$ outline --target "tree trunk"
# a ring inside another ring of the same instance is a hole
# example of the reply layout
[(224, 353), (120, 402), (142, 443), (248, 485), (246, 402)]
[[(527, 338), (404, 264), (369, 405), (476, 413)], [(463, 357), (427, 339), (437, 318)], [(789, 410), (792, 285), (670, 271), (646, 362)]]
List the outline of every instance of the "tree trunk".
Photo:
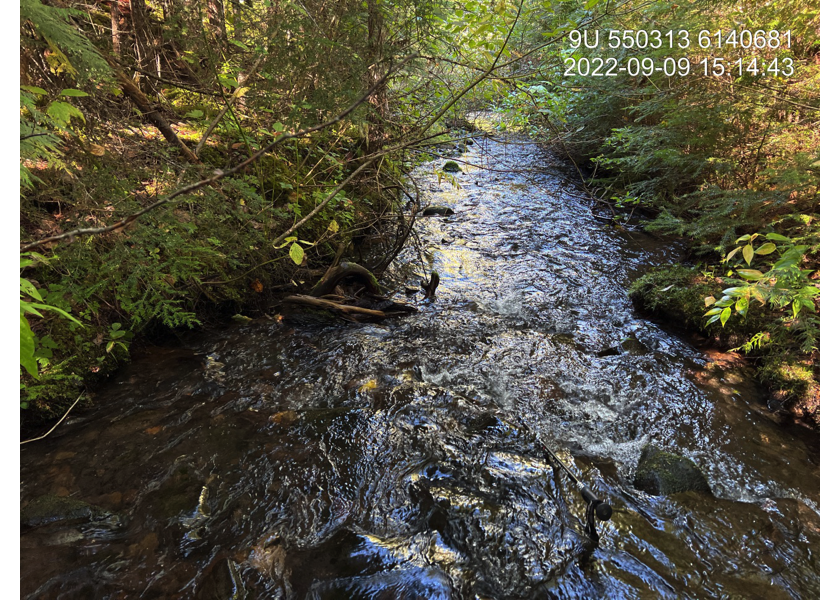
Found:
[[(148, 17), (148, 9), (144, 0), (130, 0), (130, 8), (132, 27), (135, 40), (135, 51), (139, 69), (150, 72), (156, 70), (155, 49), (154, 39)], [(140, 75), (139, 86), (145, 93), (150, 94), (155, 91), (149, 79)]]
[[(366, 56), (368, 66), (365, 79), (366, 88), (369, 89), (382, 79), (386, 71), (383, 62), (383, 47), (385, 35), (384, 17), (376, 0), (368, 0), (368, 42)], [(370, 121), (369, 138), (367, 142), (367, 154), (377, 153), (384, 145), (384, 124), (388, 109), (387, 89), (383, 85), (369, 97), (368, 101), (372, 109)]]
[(120, 19), (119, 6), (117, 0), (113, 0), (111, 3), (110, 14), (111, 12), (112, 42), (114, 55), (118, 57), (120, 56), (120, 40), (119, 23)]
[(29, 70), (29, 54), (26, 48), (21, 47), (20, 52), (20, 85), (30, 85)]
[(228, 43), (226, 31), (225, 12), (223, 0), (207, 0), (208, 4), (208, 8), (207, 12), (208, 16), (209, 30), (216, 40), (222, 50), (226, 49)]

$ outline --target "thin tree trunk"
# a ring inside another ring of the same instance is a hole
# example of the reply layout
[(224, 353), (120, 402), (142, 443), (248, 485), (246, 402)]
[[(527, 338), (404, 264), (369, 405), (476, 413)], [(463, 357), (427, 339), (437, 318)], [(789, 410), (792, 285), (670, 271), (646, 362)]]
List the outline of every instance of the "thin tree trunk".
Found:
[(20, 54), (20, 85), (30, 85), (29, 70), (29, 54), (27, 50), (23, 47), (21, 47)]
[(118, 1), (116, 0), (112, 0), (110, 12), (111, 12), (112, 40), (113, 51), (115, 56), (120, 57), (120, 38), (119, 25), (120, 17)]
[[(155, 72), (155, 56), (154, 39), (150, 27), (145, 0), (130, 0), (131, 18), (135, 42), (135, 47), (138, 64), (140, 69), (151, 72)], [(145, 93), (154, 93), (154, 89), (149, 80), (141, 76), (139, 85)]]
[[(372, 88), (382, 77), (386, 70), (382, 60), (383, 54), (383, 44), (385, 37), (384, 17), (376, 0), (368, 0), (368, 42), (366, 56), (368, 66), (364, 81), (366, 88)], [(369, 126), (366, 153), (373, 154), (379, 151), (385, 144), (385, 131), (384, 124), (388, 109), (387, 90), (385, 86), (381, 86), (369, 97), (368, 102), (372, 108), (369, 118)]]
[(226, 50), (228, 42), (226, 31), (225, 12), (223, 0), (207, 0), (208, 4), (208, 8), (207, 12), (208, 16), (209, 28), (222, 50)]

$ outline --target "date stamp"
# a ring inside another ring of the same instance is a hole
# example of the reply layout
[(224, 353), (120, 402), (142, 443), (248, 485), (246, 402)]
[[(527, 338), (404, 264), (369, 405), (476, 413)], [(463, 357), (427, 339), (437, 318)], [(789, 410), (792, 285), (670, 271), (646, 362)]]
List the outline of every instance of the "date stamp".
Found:
[(659, 73), (669, 77), (685, 77), (691, 75), (714, 77), (794, 77), (795, 65), (792, 57), (774, 55), (791, 49), (791, 32), (773, 29), (705, 30), (693, 33), (687, 30), (595, 30), (572, 30), (568, 35), (569, 48), (575, 55), (564, 58), (564, 77), (650, 76)]

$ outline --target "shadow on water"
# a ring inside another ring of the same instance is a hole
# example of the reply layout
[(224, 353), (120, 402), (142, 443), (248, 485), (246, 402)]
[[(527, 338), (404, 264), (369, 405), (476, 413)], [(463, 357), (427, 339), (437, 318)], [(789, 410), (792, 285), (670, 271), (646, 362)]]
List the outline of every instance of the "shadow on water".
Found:
[[(747, 372), (712, 367), (701, 352), (634, 313), (625, 291), (630, 280), (649, 265), (672, 259), (675, 251), (640, 232), (610, 232), (591, 216), (589, 203), (572, 194), (564, 172), (545, 170), (552, 159), (533, 147), (483, 140), (464, 157), (493, 171), (466, 166), (455, 187), (424, 165), (416, 173), (432, 203), (453, 207), (455, 216), (421, 220), (422, 267), (412, 249), (395, 263), (390, 281), (400, 290), (403, 275), (435, 269), (442, 276), (436, 302), (419, 302), (420, 313), (384, 324), (294, 328), (268, 319), (191, 335), (181, 345), (150, 350), (99, 392), (98, 407), (21, 452), (21, 585), (24, 598), (811, 598), (819, 593), (819, 454), (769, 416)], [(713, 495), (690, 492), (655, 498), (633, 488), (632, 481), (641, 450), (648, 442), (692, 458), (707, 476)], [(555, 478), (530, 429), (615, 508), (596, 548), (582, 531), (583, 503), (567, 480)]]

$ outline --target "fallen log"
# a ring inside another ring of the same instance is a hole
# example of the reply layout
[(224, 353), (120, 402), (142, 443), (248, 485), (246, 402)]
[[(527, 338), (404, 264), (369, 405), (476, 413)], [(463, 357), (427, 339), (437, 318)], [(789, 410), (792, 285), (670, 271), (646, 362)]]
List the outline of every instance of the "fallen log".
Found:
[(288, 319), (290, 323), (307, 324), (325, 323), (332, 319), (338, 317), (353, 321), (379, 321), (389, 317), (402, 316), (418, 311), (413, 306), (384, 299), (371, 301), (370, 297), (361, 301), (367, 302), (369, 306), (361, 306), (344, 303), (345, 298), (341, 296), (331, 295), (319, 298), (303, 295), (293, 295), (282, 299), (280, 311), (284, 318)]
[(109, 63), (123, 91), (132, 101), (142, 114), (144, 118), (158, 129), (167, 141), (176, 146), (183, 156), (191, 163), (198, 163), (199, 159), (184, 143), (172, 129), (167, 121), (152, 105), (146, 96), (123, 71), (119, 64), (112, 58), (104, 56), (105, 60)]

